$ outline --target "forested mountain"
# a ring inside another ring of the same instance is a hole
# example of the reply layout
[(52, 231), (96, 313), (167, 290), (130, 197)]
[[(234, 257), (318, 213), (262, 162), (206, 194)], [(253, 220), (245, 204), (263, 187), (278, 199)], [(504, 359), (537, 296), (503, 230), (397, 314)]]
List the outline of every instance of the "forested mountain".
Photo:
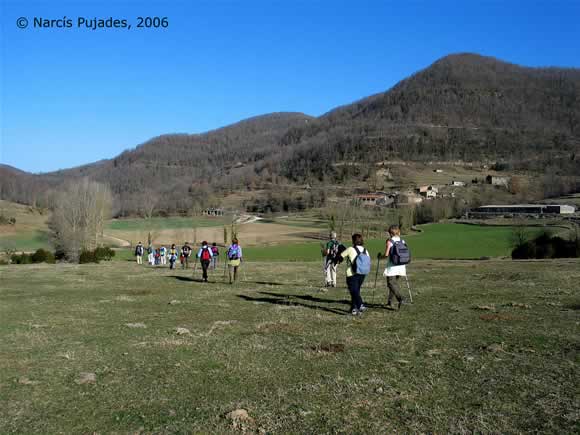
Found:
[[(0, 198), (29, 203), (48, 201), (48, 193), (64, 180), (83, 176), (109, 183), (116, 198), (118, 215), (138, 212), (146, 203), (155, 202), (157, 208), (169, 211), (187, 210), (195, 202), (207, 203), (214, 200), (211, 194), (259, 187), (272, 189), (275, 185), (311, 181), (341, 183), (348, 179), (364, 176), (363, 169), (379, 161), (394, 159), (421, 161), (500, 161), (515, 168), (580, 175), (580, 69), (528, 68), (473, 54), (458, 54), (442, 58), (429, 67), (400, 82), (390, 90), (335, 109), (316, 119), (299, 113), (278, 113), (256, 117), (203, 134), (159, 136), (114, 158), (72, 169), (40, 175), (25, 174), (8, 167), (0, 168)], [(363, 165), (339, 164), (357, 161)]]
[[(580, 69), (527, 68), (472, 54), (460, 54), (446, 57), (398, 84), (390, 90), (334, 110), (303, 127), (290, 129), (281, 141), (292, 150), (281, 160), (280, 172), (288, 177), (297, 178), (309, 174), (319, 177), (332, 175), (339, 176), (337, 172), (353, 168), (346, 165), (337, 170), (332, 164), (337, 161), (368, 161), (373, 162), (397, 158), (405, 160), (462, 160), (466, 161), (505, 160), (517, 165), (530, 165), (530, 157), (542, 161), (537, 167), (544, 167), (562, 159), (569, 161), (580, 149)], [(567, 171), (579, 171), (577, 162), (560, 169)]]

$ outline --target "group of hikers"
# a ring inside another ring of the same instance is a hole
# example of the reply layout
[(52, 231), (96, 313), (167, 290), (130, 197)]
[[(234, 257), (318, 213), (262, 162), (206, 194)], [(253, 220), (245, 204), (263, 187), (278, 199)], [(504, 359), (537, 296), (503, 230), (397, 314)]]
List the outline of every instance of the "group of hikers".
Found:
[[(339, 263), (346, 262), (346, 282), (351, 298), (351, 304), (350, 311), (352, 315), (359, 315), (367, 310), (361, 295), (361, 289), (366, 277), (371, 272), (371, 257), (364, 245), (362, 234), (352, 234), (352, 246), (347, 247), (340, 243), (335, 232), (331, 232), (329, 241), (322, 247), (324, 278), (326, 287), (336, 287), (337, 271)], [(383, 276), (386, 280), (388, 290), (387, 309), (399, 310), (404, 302), (399, 285), (399, 279), (406, 276), (406, 266), (410, 261), (410, 251), (405, 241), (401, 239), (400, 229), (397, 225), (393, 225), (388, 228), (388, 238), (386, 242), (384, 253), (378, 253), (377, 275), (381, 259), (386, 259), (386, 265), (383, 272)], [(179, 250), (174, 243), (168, 251), (164, 246), (156, 249), (151, 245), (147, 247), (149, 265), (165, 265), (168, 258), (171, 270), (175, 268), (176, 261), (179, 260), (183, 269), (188, 269), (192, 250), (187, 241)], [(203, 282), (208, 282), (208, 269), (217, 269), (220, 253), (216, 243), (209, 244), (204, 240), (194, 257), (201, 265)], [(237, 280), (238, 269), (242, 261), (242, 250), (237, 238), (233, 238), (231, 244), (226, 251), (227, 263), (230, 285)], [(140, 241), (135, 250), (138, 264), (142, 264), (145, 249)], [(396, 299), (397, 307), (393, 306)]]
[[(364, 246), (364, 241), (362, 235), (357, 233), (352, 235), (352, 246), (347, 248), (337, 240), (336, 232), (330, 232), (330, 239), (322, 249), (322, 253), (324, 260), (324, 278), (326, 287), (336, 287), (337, 265), (346, 260), (346, 282), (351, 298), (351, 305), (350, 310), (352, 315), (359, 315), (367, 310), (361, 295), (361, 289), (366, 277), (371, 272), (371, 256)], [(388, 236), (384, 253), (379, 253), (376, 260), (386, 259), (386, 265), (382, 275), (386, 278), (388, 292), (387, 309), (398, 310), (405, 301), (400, 291), (399, 282), (400, 277), (406, 277), (406, 266), (410, 261), (410, 251), (405, 241), (401, 239), (399, 226), (393, 225), (388, 228)], [(397, 302), (396, 309), (393, 303), (395, 298)]]
[[(178, 249), (174, 243), (168, 250), (164, 245), (158, 248), (154, 248), (151, 243), (146, 249), (140, 241), (135, 248), (135, 255), (137, 264), (143, 264), (143, 258), (147, 252), (147, 260), (149, 265), (153, 266), (166, 265), (169, 260), (170, 269), (175, 269), (178, 259), (182, 269), (188, 269), (190, 261), (193, 251), (188, 242)], [(208, 282), (208, 269), (216, 270), (218, 266), (218, 262), (220, 254), (219, 248), (215, 242), (210, 246), (207, 241), (203, 241), (195, 256), (194, 270), (198, 260), (201, 266), (202, 272), (202, 281)], [(238, 272), (242, 259), (242, 250), (237, 238), (233, 238), (231, 244), (225, 252), (227, 259), (226, 265), (229, 271), (230, 285), (237, 280)]]

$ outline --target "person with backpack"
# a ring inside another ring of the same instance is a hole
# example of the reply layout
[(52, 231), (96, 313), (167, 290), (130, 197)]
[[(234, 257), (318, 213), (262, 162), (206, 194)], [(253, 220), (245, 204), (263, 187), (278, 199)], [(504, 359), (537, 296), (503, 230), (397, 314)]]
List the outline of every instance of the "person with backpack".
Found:
[(218, 265), (219, 250), (216, 243), (214, 242), (213, 241), (211, 249), (212, 251), (212, 258), (211, 263), (213, 271), (214, 269), (215, 271)]
[(191, 249), (188, 243), (187, 241), (181, 249), (183, 258), (182, 264), (182, 268), (188, 268), (188, 259), (191, 253)]
[(369, 253), (364, 247), (364, 243), (362, 235), (357, 233), (352, 235), (352, 246), (343, 251), (341, 255), (346, 261), (347, 268), (346, 275), (346, 283), (351, 296), (351, 315), (356, 316), (361, 314), (368, 309), (364, 304), (360, 293), (362, 285), (366, 276), (371, 271), (371, 259)]
[(136, 245), (135, 253), (137, 264), (142, 264), (142, 258), (144, 254), (144, 248), (141, 241)]
[(175, 267), (175, 263), (177, 259), (178, 255), (178, 251), (175, 245), (176, 244), (172, 244), (170, 249), (169, 252), (169, 257), (170, 269), (174, 269)]
[(323, 251), (323, 255), (325, 256), (324, 268), (325, 282), (325, 287), (336, 287), (336, 281), (337, 267), (338, 261), (337, 257), (339, 253), (339, 248), (340, 244), (337, 239), (337, 235), (334, 231), (330, 233), (330, 240), (327, 242)]
[[(227, 249), (226, 253), (228, 260), (229, 283), (231, 284), (236, 281), (238, 269), (242, 261), (242, 249), (239, 243), (237, 238), (233, 238), (232, 243)], [(232, 270), (233, 272), (233, 281), (232, 278)]]
[(147, 250), (148, 254), (148, 264), (150, 265), (154, 265), (155, 257), (155, 250), (153, 246), (151, 245), (149, 245)]
[(161, 259), (160, 250), (158, 247), (155, 251), (155, 256), (154, 263), (156, 266), (161, 264)]
[(405, 241), (401, 239), (399, 226), (395, 225), (391, 225), (388, 230), (390, 238), (386, 242), (386, 248), (384, 256), (387, 260), (387, 265), (382, 276), (386, 276), (387, 283), (387, 287), (389, 291), (387, 305), (387, 309), (394, 309), (392, 303), (395, 297), (398, 303), (397, 309), (400, 309), (404, 299), (400, 292), (398, 281), (400, 276), (406, 276), (406, 266), (410, 261), (410, 252)]
[(208, 282), (208, 276), (207, 272), (211, 261), (213, 256), (212, 251), (207, 242), (203, 240), (202, 245), (197, 254), (197, 258), (199, 258), (201, 265), (203, 273), (203, 277), (202, 278), (204, 282)]
[(166, 265), (167, 254), (167, 250), (164, 245), (160, 249), (160, 264), (162, 265)]

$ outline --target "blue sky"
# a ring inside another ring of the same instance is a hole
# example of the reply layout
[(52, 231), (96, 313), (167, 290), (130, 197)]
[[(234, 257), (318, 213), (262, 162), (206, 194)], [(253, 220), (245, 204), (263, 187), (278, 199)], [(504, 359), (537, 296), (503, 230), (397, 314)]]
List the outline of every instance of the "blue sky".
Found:
[[(317, 116), (333, 108), (390, 88), (398, 81), (452, 52), (474, 52), (529, 66), (557, 66), (580, 67), (580, 1), (441, 1), (330, 1), (314, 0), (110, 1), (0, 0), (0, 62), (0, 162), (33, 172), (45, 172), (112, 157), (155, 136), (168, 133), (198, 133), (226, 125), (251, 116), (278, 111), (295, 111)], [(132, 29), (76, 29), (77, 17), (127, 19)], [(31, 28), (34, 17), (61, 19), (65, 16), (73, 20), (73, 28)], [(168, 17), (169, 27), (156, 29), (136, 29), (137, 17)], [(21, 30), (15, 25), (19, 16), (29, 19), (29, 27)]]

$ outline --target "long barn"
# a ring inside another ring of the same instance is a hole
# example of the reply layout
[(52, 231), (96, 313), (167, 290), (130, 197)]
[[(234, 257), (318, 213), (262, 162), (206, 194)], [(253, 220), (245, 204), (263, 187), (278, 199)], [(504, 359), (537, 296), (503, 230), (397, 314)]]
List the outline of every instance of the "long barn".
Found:
[(522, 205), (491, 205), (483, 206), (473, 209), (468, 213), (468, 217), (475, 218), (480, 217), (504, 215), (533, 215), (537, 216), (546, 215), (569, 215), (575, 213), (575, 207), (568, 205), (546, 204), (524, 204)]

